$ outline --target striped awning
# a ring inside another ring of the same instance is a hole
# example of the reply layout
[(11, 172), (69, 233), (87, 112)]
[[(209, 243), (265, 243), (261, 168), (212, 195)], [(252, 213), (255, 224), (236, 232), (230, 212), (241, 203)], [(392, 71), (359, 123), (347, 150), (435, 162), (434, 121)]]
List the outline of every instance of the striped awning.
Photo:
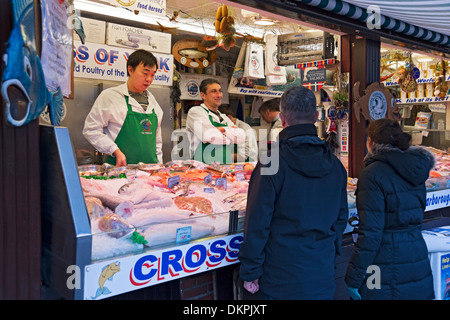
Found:
[(367, 8), (371, 5), (378, 6), (377, 11), (380, 15), (380, 20), (379, 24), (382, 29), (390, 30), (427, 41), (441, 45), (450, 46), (450, 0), (392, 0), (388, 1), (346, 0), (297, 0), (300, 2), (353, 19), (368, 23), (368, 27), (377, 27), (373, 23), (372, 11), (367, 12)]

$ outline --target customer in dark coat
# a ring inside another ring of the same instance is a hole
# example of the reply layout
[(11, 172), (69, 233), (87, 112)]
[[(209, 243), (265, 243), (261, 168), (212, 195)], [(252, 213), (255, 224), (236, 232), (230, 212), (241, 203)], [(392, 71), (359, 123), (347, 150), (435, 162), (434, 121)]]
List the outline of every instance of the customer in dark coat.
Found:
[[(425, 182), (435, 164), (434, 156), (422, 147), (409, 147), (411, 137), (407, 133), (403, 133), (398, 123), (392, 120), (382, 119), (373, 122), (369, 125), (367, 146), (369, 151), (365, 159), (366, 168), (362, 172), (358, 180), (356, 195), (356, 204), (360, 222), (357, 241), (347, 271), (345, 280), (349, 288), (349, 293), (353, 299), (434, 299), (432, 274), (426, 245), (421, 233), (421, 229), (426, 200), (426, 191)], [(367, 268), (372, 265), (379, 267), (380, 286), (375, 287), (375, 273), (371, 272), (367, 273)]]
[[(244, 236), (244, 240), (240, 248), (239, 258), (241, 263), (240, 276), (244, 281), (244, 287), (252, 293), (261, 290), (263, 298), (270, 299), (332, 299), (335, 291), (335, 279), (334, 275), (335, 257), (340, 254), (342, 237), (348, 217), (348, 209), (346, 188), (347, 182), (347, 174), (343, 166), (324, 141), (319, 138), (314, 123), (317, 118), (315, 95), (311, 91), (301, 86), (288, 89), (281, 98), (281, 117), (284, 129), (279, 133), (279, 156), (274, 161), (279, 160), (278, 170), (265, 175), (264, 170), (274, 163), (265, 165), (260, 162), (255, 167), (249, 185)], [(271, 153), (278, 152), (277, 148), (273, 146)]]

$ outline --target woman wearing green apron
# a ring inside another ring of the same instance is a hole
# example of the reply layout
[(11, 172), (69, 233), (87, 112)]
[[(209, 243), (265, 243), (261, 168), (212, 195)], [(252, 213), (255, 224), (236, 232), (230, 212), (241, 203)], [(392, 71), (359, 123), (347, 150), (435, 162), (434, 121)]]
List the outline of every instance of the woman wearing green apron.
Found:
[(137, 50), (128, 57), (127, 64), (127, 70), (128, 78), (127, 82), (115, 87), (107, 88), (100, 93), (85, 121), (83, 132), (84, 137), (91, 143), (94, 148), (100, 152), (109, 155), (106, 162), (119, 166), (141, 162), (148, 163), (162, 163), (162, 140), (160, 124), (164, 113), (155, 98), (147, 88), (152, 84), (157, 68), (157, 61), (153, 54), (145, 50)]

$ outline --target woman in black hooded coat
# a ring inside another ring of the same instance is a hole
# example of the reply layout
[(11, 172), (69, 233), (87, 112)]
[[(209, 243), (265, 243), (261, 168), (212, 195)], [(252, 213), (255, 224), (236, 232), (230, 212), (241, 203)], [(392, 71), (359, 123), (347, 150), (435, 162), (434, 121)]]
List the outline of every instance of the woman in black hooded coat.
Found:
[(422, 236), (421, 229), (426, 200), (426, 191), (425, 182), (435, 164), (434, 155), (422, 147), (409, 147), (411, 136), (403, 132), (397, 122), (389, 119), (381, 119), (370, 123), (368, 130), (368, 140), (367, 145), (369, 152), (364, 160), (366, 167), (362, 172), (358, 180), (356, 195), (356, 203), (360, 223), (358, 233), (358, 239), (348, 266), (345, 279), (351, 298), (367, 300), (376, 299), (392, 300), (405, 299), (409, 300), (418, 299), (422, 300), (434, 298), (432, 274), (426, 244)]

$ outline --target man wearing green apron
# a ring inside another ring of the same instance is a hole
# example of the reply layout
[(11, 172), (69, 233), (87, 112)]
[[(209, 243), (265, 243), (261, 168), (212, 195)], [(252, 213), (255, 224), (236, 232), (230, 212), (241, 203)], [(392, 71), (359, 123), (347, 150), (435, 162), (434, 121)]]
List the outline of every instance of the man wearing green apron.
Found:
[(216, 162), (222, 164), (229, 164), (233, 162), (234, 144), (241, 144), (245, 142), (245, 131), (235, 126), (231, 120), (226, 115), (219, 112), (218, 109), (222, 103), (223, 93), (219, 82), (215, 79), (204, 79), (200, 85), (200, 95), (203, 100), (203, 104), (191, 108), (188, 113), (186, 123), (186, 130), (191, 133), (192, 139), (192, 149), (193, 159), (199, 161), (209, 164)]
[(140, 162), (149, 163), (162, 163), (162, 140), (160, 126), (163, 113), (161, 108), (154, 97), (148, 90), (154, 78), (157, 68), (157, 60), (150, 52), (143, 50), (137, 50), (130, 55), (127, 61), (127, 70), (128, 78), (127, 82), (121, 85), (103, 90), (98, 97), (86, 119), (83, 134), (88, 141), (99, 151), (108, 155), (107, 162), (117, 166), (123, 166)]

